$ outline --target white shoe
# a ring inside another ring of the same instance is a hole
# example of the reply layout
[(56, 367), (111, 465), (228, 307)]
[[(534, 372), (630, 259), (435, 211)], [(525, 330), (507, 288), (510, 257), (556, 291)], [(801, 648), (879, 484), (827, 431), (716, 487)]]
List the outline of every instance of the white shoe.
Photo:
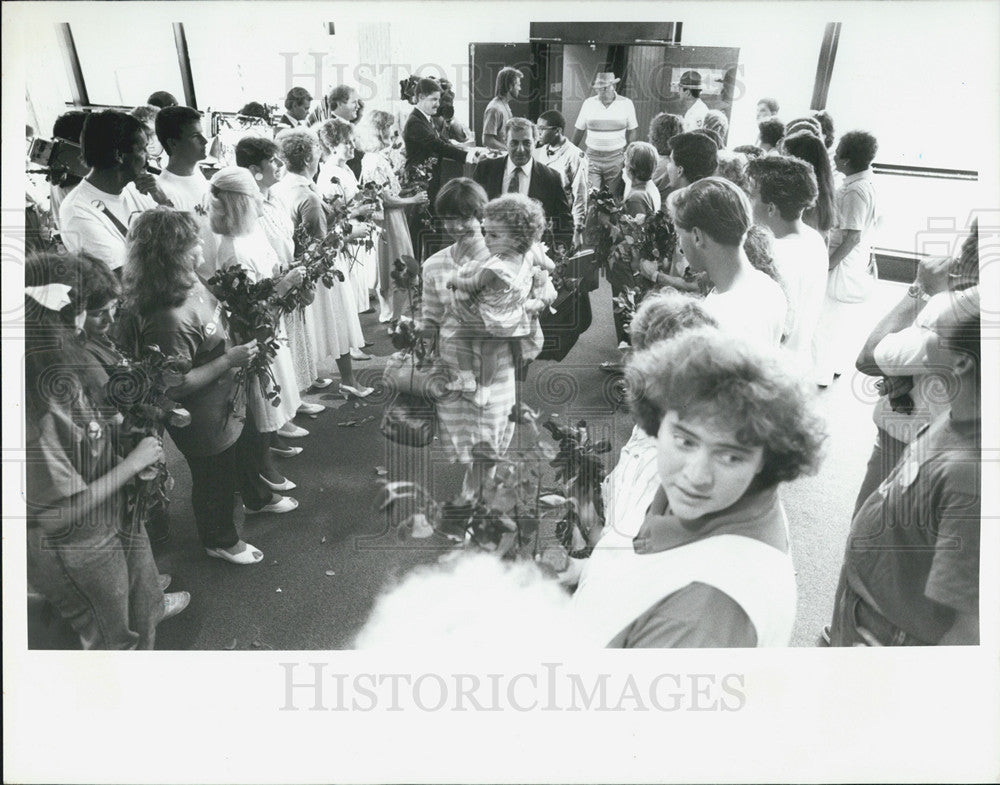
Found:
[(245, 515), (251, 515), (265, 513), (273, 513), (277, 514), (289, 512), (295, 510), (299, 505), (297, 500), (288, 496), (280, 496), (278, 500), (270, 503), (257, 510), (252, 510), (244, 505)]
[(359, 349), (350, 349), (350, 355), (352, 360), (361, 361), (366, 361), (372, 359), (371, 355), (369, 355)]
[(306, 402), (302, 402), (296, 413), (311, 416), (317, 415), (325, 410), (326, 407), (320, 404)]
[(187, 607), (191, 598), (190, 592), (182, 591), (164, 595), (164, 613), (160, 620), (163, 621), (177, 615)]
[(285, 477), (281, 483), (273, 483), (260, 473), (259, 478), (273, 491), (278, 492), (294, 490), (298, 486), (294, 482), (286, 478)]
[(303, 438), (309, 435), (309, 431), (296, 425), (292, 422), (288, 422), (277, 430), (278, 435), (284, 438), (290, 438), (292, 439)]
[(374, 388), (362, 386), (352, 386), (344, 384), (339, 384), (339, 391), (344, 398), (356, 397), (357, 398), (366, 398), (374, 392)]
[(324, 389), (330, 386), (333, 382), (333, 378), (323, 377), (315, 379), (311, 386), (311, 387), (315, 389)]

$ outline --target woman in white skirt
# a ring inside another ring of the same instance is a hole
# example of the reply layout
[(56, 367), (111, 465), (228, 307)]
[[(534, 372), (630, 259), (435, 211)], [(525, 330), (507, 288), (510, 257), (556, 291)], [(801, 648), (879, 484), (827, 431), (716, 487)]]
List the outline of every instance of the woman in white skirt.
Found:
[[(299, 267), (282, 272), (278, 258), (259, 225), (262, 197), (253, 177), (247, 169), (235, 166), (222, 168), (211, 180), (209, 217), (213, 232), (219, 236), (216, 270), (224, 270), (233, 265), (240, 265), (255, 281), (276, 276), (276, 287), (280, 294), (302, 283), (304, 271)], [(276, 385), (280, 386), (279, 405), (273, 405), (256, 379), (250, 384), (248, 399), (248, 415), (252, 416), (255, 429), (260, 435), (259, 468), (261, 476), (273, 490), (284, 491), (293, 489), (296, 485), (285, 478), (272, 464), (269, 449), (277, 431), (294, 418), (301, 404), (292, 358), (285, 335), (278, 333), (279, 347), (270, 367)]]
[[(320, 369), (333, 355), (341, 376), (340, 391), (344, 396), (365, 397), (373, 393), (373, 388), (360, 386), (354, 376), (351, 349), (361, 350), (364, 342), (353, 294), (348, 285), (337, 282), (330, 289), (318, 281), (315, 301), (305, 309), (307, 334), (311, 342), (313, 355)], [(300, 257), (304, 241), (326, 237), (327, 225), (321, 198), (313, 180), (319, 168), (320, 145), (316, 136), (311, 130), (297, 128), (280, 132), (276, 139), (287, 172), (272, 188), (272, 193), (284, 203), (295, 227), (295, 255)], [(326, 386), (328, 380), (317, 380), (316, 387)]]
[[(316, 184), (323, 199), (341, 199), (350, 206), (358, 194), (359, 185), (356, 177), (346, 163), (353, 158), (355, 147), (354, 126), (338, 117), (332, 117), (324, 122), (318, 129), (319, 140), (328, 155), (320, 168)], [(357, 314), (369, 311), (369, 290), (374, 282), (377, 266), (375, 249), (367, 250), (360, 243), (352, 244), (342, 257), (342, 267), (355, 300)], [(373, 210), (370, 205), (350, 207), (349, 217), (363, 219), (372, 215)], [(367, 360), (371, 357), (360, 350), (352, 350), (351, 355), (354, 360)]]
[[(260, 227), (275, 253), (282, 270), (288, 271), (294, 267), (294, 228), (286, 206), (271, 191), (271, 186), (278, 182), (283, 168), (277, 146), (272, 140), (249, 137), (240, 141), (236, 148), (237, 165), (249, 169), (255, 180), (263, 198), (261, 215), (258, 220)], [(310, 388), (318, 376), (316, 362), (307, 332), (304, 307), (300, 307), (283, 316), (298, 389), (301, 393)], [(307, 436), (308, 431), (288, 422), (278, 434), (292, 438)], [(301, 402), (298, 414), (315, 415), (325, 410), (321, 404)]]

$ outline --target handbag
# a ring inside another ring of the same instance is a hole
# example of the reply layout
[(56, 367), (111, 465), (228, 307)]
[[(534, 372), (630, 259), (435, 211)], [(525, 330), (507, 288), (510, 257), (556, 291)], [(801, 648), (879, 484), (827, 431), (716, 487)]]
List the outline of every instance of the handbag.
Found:
[(437, 359), (437, 337), (421, 362), (412, 348), (400, 351), (390, 356), (383, 372), (382, 381), (391, 394), (405, 394), (431, 403), (445, 396), (447, 391), (445, 386), (450, 378), (449, 374)]
[(380, 425), (380, 429), (383, 435), (392, 442), (408, 447), (420, 448), (429, 445), (437, 431), (437, 413), (433, 403), (421, 397), (402, 393), (397, 395), (386, 405)]
[(560, 293), (550, 309), (547, 309), (540, 314), (539, 319), (544, 337), (543, 347), (536, 359), (561, 361), (565, 358), (583, 333), (590, 327), (592, 320), (592, 312), (588, 293), (578, 280), (574, 285)]

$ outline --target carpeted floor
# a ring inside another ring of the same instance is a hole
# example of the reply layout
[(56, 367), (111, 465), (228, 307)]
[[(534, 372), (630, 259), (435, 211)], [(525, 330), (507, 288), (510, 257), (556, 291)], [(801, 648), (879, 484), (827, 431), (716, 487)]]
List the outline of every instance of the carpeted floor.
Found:
[[(347, 403), (331, 392), (307, 397), (331, 407), (315, 419), (298, 418), (312, 434), (299, 442), (305, 452), (278, 464), (300, 487), (291, 493), (301, 504), (292, 514), (253, 516), (242, 523), (244, 538), (265, 552), (262, 564), (240, 568), (207, 558), (197, 542), (189, 498), (190, 478), (186, 464), (170, 444), (169, 466), (176, 479), (170, 542), (155, 551), (160, 571), (173, 575), (172, 589), (192, 592), (189, 609), (158, 628), (157, 648), (210, 650), (270, 648), (288, 650), (348, 648), (380, 591), (417, 564), (431, 562), (451, 548), (442, 537), (401, 541), (372, 506), (380, 489), (380, 466), (388, 470), (388, 479), (412, 479), (424, 483), (437, 499), (451, 498), (460, 485), (462, 470), (446, 461), (439, 449), (410, 450), (388, 443), (377, 430), (383, 401), (375, 395), (363, 404)], [(820, 474), (783, 487), (783, 497), (791, 526), (800, 600), (792, 645), (811, 646), (829, 617), (853, 504), (875, 434), (864, 382), (849, 373), (817, 396), (831, 435)], [(586, 420), (597, 438), (612, 438), (616, 454), (633, 426), (627, 411), (614, 411), (612, 380), (597, 367), (615, 355), (609, 286), (605, 282), (591, 295), (595, 323), (562, 363), (533, 363), (522, 391), (523, 401), (569, 421)], [(392, 350), (384, 328), (376, 323), (374, 315), (363, 315), (364, 334), (374, 342), (374, 361), (355, 364), (360, 380), (372, 384), (379, 378), (381, 365)], [(29, 645), (35, 647), (66, 646), (70, 638), (34, 612), (29, 613)], [(866, 330), (906, 291), (901, 284), (881, 283), (865, 310)]]

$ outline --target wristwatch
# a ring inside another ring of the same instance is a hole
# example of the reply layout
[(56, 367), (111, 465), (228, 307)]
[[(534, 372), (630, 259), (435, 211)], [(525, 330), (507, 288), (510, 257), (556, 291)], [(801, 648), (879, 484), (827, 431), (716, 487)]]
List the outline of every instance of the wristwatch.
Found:
[(908, 287), (907, 294), (911, 297), (915, 299), (920, 299), (926, 296), (922, 288), (919, 284), (915, 282)]

